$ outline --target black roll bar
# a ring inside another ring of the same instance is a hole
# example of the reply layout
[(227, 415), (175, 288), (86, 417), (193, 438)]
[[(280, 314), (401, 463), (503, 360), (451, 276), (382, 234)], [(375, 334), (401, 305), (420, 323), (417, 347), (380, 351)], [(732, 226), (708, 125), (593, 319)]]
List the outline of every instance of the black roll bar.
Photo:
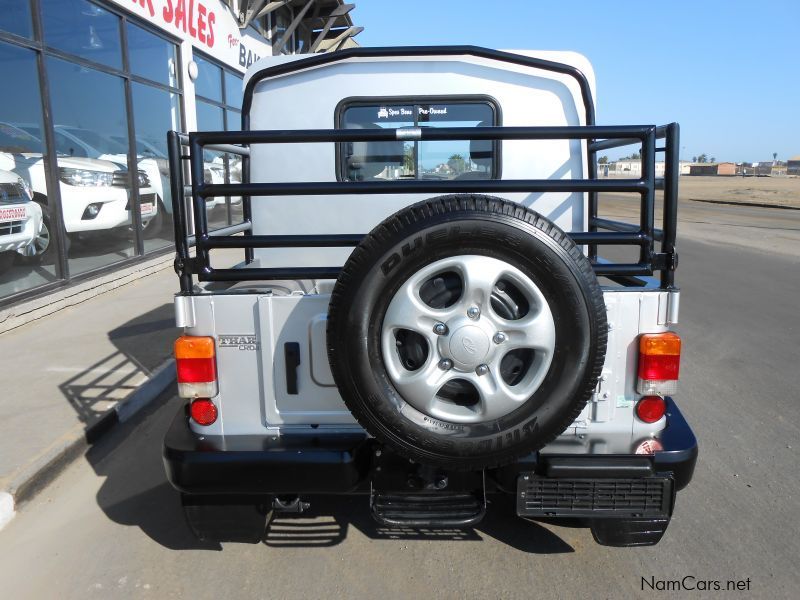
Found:
[[(188, 212), (183, 202), (173, 202), (177, 253), (176, 269), (180, 276), (182, 293), (191, 293), (194, 274), (201, 281), (230, 281), (317, 278), (336, 278), (340, 267), (306, 268), (259, 268), (215, 269), (210, 266), (209, 250), (222, 248), (241, 248), (245, 250), (245, 263), (252, 262), (254, 249), (285, 247), (352, 247), (359, 243), (364, 234), (316, 235), (252, 235), (252, 197), (312, 195), (482, 192), (499, 194), (513, 192), (627, 192), (641, 195), (639, 225), (598, 218), (596, 209), (588, 215), (589, 231), (568, 233), (576, 243), (588, 246), (595, 273), (630, 285), (633, 277), (649, 276), (660, 270), (662, 288), (671, 288), (674, 284), (678, 165), (677, 161), (678, 125), (665, 126), (568, 127), (411, 128), (387, 130), (320, 130), (223, 132), (199, 132), (186, 135), (169, 132), (169, 143), (173, 198), (181, 198), (185, 189), (181, 160), (188, 157), (191, 168), (191, 206), (195, 235), (189, 235)], [(275, 143), (341, 143), (347, 141), (384, 141), (402, 139), (410, 135), (420, 140), (492, 139), (503, 140), (577, 139), (602, 140), (588, 143), (588, 153), (592, 161), (597, 147), (607, 149), (635, 141), (641, 145), (643, 169), (641, 178), (632, 179), (587, 179), (545, 180), (403, 181), (367, 182), (333, 181), (289, 183), (282, 182), (262, 183), (212, 184), (204, 181), (203, 153), (205, 149), (220, 149), (242, 155), (244, 172), (249, 173), (249, 145)], [(209, 232), (205, 206), (207, 197), (243, 196), (243, 222)], [(608, 263), (597, 260), (597, 247), (603, 245), (633, 245), (641, 248), (637, 263)], [(664, 221), (662, 230), (655, 229), (655, 189), (664, 187)], [(666, 170), (662, 185), (655, 177), (655, 154), (660, 151), (666, 152)], [(664, 138), (664, 148), (656, 148), (656, 140)], [(655, 252), (655, 241), (661, 241), (661, 252)], [(191, 258), (189, 248), (196, 246), (196, 256)], [(189, 155), (181, 154), (187, 144)]]

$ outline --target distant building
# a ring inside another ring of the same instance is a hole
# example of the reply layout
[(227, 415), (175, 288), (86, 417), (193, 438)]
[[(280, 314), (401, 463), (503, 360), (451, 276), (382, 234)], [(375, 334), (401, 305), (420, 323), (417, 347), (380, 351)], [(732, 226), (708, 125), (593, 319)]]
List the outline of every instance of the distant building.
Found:
[(786, 162), (780, 161), (774, 161), (771, 170), (771, 176), (785, 176), (787, 173), (787, 167)]
[[(604, 165), (600, 165), (599, 173), (603, 177), (634, 178), (638, 178), (642, 176), (642, 162), (638, 159), (623, 159)], [(655, 177), (660, 178), (664, 177), (665, 171), (665, 161), (655, 162)]]
[(717, 176), (735, 176), (736, 172), (736, 167), (735, 163), (731, 162), (722, 162), (717, 164)]
[(736, 164), (736, 176), (755, 176), (756, 173), (757, 163), (742, 162)]
[(756, 176), (769, 176), (772, 174), (773, 166), (773, 161), (762, 161), (757, 163), (754, 163)]
[(790, 175), (800, 175), (800, 154), (791, 158), (787, 162), (786, 174)]
[(698, 176), (696, 175), (715, 176), (733, 176), (737, 174), (736, 164), (732, 162), (722, 162), (720, 163), (691, 163), (689, 166), (689, 175)]
[(641, 160), (626, 159), (624, 160), (618, 160), (611, 164), (612, 170), (616, 176), (625, 177), (640, 177), (642, 172)]

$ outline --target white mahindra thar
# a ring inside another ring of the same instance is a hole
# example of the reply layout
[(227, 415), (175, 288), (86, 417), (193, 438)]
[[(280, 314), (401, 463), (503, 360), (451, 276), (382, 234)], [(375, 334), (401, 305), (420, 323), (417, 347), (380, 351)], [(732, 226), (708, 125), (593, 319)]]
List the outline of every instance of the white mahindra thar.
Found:
[[(657, 544), (671, 519), (677, 491), (691, 480), (697, 455), (696, 439), (674, 401), (682, 342), (676, 333), (679, 291), (675, 284), (679, 126), (596, 126), (594, 114), (594, 78), (588, 60), (571, 52), (507, 52), (465, 47), (353, 48), (329, 54), (266, 58), (253, 65), (246, 80), (242, 132), (169, 133), (173, 199), (183, 196), (186, 176), (191, 198), (174, 206), (180, 291), (175, 298), (177, 324), (185, 330), (175, 345), (179, 395), (187, 400), (165, 438), (164, 458), (168, 479), (181, 494), (186, 515), (195, 533), (203, 539), (259, 541), (274, 511), (302, 511), (320, 494), (362, 495), (364, 506), (383, 527), (456, 528), (473, 526), (505, 496), (523, 518), (581, 518), (600, 544), (626, 546)], [(598, 178), (597, 152), (633, 144), (642, 155), (641, 178)], [(203, 152), (209, 149), (242, 156), (242, 183), (204, 182)], [(204, 207), (208, 198), (242, 197), (242, 221), (210, 232)], [(598, 216), (599, 195), (611, 192), (631, 197), (631, 222), (612, 221)], [(232, 250), (243, 251), (243, 261), (231, 269), (212, 266)], [(654, 209), (658, 191), (663, 190), (663, 220), (656, 228)], [(656, 179), (655, 162), (664, 153), (665, 177)]]

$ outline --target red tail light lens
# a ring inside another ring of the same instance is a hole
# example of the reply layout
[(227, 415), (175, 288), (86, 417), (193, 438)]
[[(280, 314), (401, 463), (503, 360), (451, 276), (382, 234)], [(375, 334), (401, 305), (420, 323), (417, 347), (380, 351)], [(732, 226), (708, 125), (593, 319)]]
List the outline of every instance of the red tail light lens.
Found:
[(176, 340), (174, 348), (179, 396), (186, 398), (212, 397), (218, 394), (214, 338), (206, 336), (182, 336)]
[(676, 393), (679, 374), (681, 343), (680, 337), (672, 331), (658, 334), (645, 334), (640, 337), (637, 392), (646, 395), (667, 395)]
[(207, 426), (212, 424), (216, 421), (218, 414), (217, 408), (211, 400), (207, 398), (199, 398), (192, 401), (190, 405), (190, 415), (193, 420), (200, 425)]
[(185, 358), (176, 360), (177, 376), (178, 383), (199, 383), (208, 382), (216, 380), (216, 372), (214, 358)]
[(654, 423), (658, 421), (665, 415), (666, 409), (666, 401), (661, 396), (648, 396), (639, 400), (636, 406), (636, 414), (639, 419), (646, 423)]

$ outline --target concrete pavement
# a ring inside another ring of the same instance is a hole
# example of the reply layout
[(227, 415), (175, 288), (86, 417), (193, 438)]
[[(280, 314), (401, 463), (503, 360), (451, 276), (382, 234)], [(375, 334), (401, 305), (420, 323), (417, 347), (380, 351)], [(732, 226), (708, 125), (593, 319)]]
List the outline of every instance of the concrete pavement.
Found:
[(68, 461), (84, 452), (88, 442), (119, 420), (123, 421), (144, 404), (156, 397), (174, 378), (174, 368), (170, 360), (171, 344), (175, 337), (172, 297), (178, 283), (172, 269), (165, 264), (161, 270), (96, 297), (92, 297), (44, 318), (35, 320), (0, 335), (0, 353), (3, 357), (3, 392), (0, 396), (0, 526), (12, 516), (15, 507), (29, 498)]

